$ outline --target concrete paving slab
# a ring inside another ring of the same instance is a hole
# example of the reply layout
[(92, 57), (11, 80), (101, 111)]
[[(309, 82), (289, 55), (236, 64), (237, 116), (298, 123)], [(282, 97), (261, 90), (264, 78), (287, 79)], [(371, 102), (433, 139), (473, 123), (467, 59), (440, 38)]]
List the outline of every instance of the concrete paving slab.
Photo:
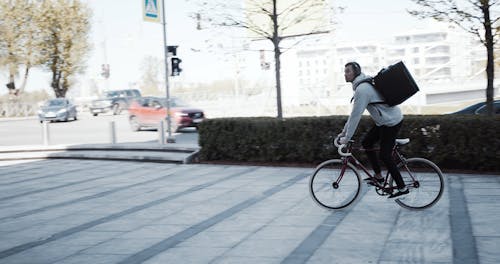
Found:
[(500, 257), (497, 247), (500, 240), (496, 226), (500, 219), (498, 204), (493, 201), (497, 196), (494, 186), (500, 176), (453, 174), (447, 175), (446, 188), (441, 200), (434, 207), (420, 211), (409, 211), (398, 206), (395, 202), (379, 196), (370, 188), (365, 188), (357, 204), (345, 210), (331, 211), (318, 207), (309, 196), (307, 183), (312, 169), (249, 166), (193, 165), (96, 160), (61, 160), (0, 161), (0, 191), (0, 225), (0, 263), (290, 263), (499, 263)]

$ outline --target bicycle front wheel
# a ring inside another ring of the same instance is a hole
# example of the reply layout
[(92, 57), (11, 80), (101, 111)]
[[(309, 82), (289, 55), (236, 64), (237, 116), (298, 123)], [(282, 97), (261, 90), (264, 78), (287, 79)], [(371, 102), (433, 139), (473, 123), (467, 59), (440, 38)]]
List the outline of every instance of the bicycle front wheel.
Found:
[(437, 165), (427, 159), (419, 158), (411, 158), (399, 164), (399, 169), (405, 183), (411, 192), (400, 199), (395, 200), (401, 207), (412, 210), (419, 210), (429, 208), (439, 201), (444, 191), (444, 179), (441, 171)]
[(352, 204), (360, 194), (361, 184), (360, 176), (355, 168), (350, 164), (344, 165), (342, 160), (329, 160), (318, 165), (310, 179), (309, 187), (311, 196), (316, 203), (321, 206), (328, 209), (340, 209), (345, 208)]

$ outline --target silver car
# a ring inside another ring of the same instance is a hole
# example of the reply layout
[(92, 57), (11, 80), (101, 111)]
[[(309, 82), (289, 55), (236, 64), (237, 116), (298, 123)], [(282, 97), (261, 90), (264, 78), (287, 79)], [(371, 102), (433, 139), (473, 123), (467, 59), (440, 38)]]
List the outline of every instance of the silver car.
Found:
[(38, 112), (39, 121), (42, 123), (44, 121), (67, 121), (70, 119), (77, 120), (77, 111), (76, 107), (72, 102), (65, 98), (58, 98), (54, 99), (51, 99), (45, 102)]

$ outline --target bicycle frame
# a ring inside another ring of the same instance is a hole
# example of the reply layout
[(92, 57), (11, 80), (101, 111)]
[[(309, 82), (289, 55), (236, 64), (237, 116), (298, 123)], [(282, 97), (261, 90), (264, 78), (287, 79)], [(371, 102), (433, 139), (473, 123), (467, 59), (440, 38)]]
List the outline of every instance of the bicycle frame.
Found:
[[(348, 163), (352, 164), (355, 168), (362, 171), (370, 178), (375, 178), (375, 176), (354, 156), (352, 154), (353, 147), (351, 142), (347, 146), (347, 152), (351, 154), (351, 155), (341, 157), (343, 164), (341, 172), (336, 182), (338, 184), (342, 179), (346, 168)], [(399, 153), (397, 144), (395, 145), (392, 152), (392, 155), (396, 163), (402, 163), (404, 168), (408, 173), (412, 180), (408, 187), (413, 187), (415, 180), (412, 173), (406, 165), (405, 160), (406, 160), (403, 155)], [(383, 183), (379, 183), (374, 181), (375, 186), (380, 188), (385, 192), (390, 193), (398, 187), (392, 185), (392, 178), (393, 177), (389, 178), (389, 172), (387, 172), (386, 176)], [(367, 150), (361, 148), (357, 150)], [(379, 149), (370, 149), (376, 151)]]

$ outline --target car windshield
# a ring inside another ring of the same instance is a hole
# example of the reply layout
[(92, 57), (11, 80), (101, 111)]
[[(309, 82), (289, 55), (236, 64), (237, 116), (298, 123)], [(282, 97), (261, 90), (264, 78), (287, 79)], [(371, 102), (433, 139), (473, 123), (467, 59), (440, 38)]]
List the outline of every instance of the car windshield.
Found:
[(134, 97), (140, 97), (141, 95), (139, 91), (137, 90), (127, 90), (126, 92), (127, 96)]
[[(171, 98), (170, 108), (171, 107), (186, 107), (189, 105), (185, 103), (185, 102), (178, 98)], [(162, 102), (163, 105), (166, 106), (166, 99), (163, 99)]]
[(57, 99), (55, 100), (50, 100), (46, 102), (45, 106), (49, 107), (58, 106), (64, 106), (66, 104), (65, 101), (66, 100), (61, 100)]
[(140, 97), (141, 95), (139, 91), (134, 89), (135, 90), (122, 90), (112, 91), (108, 91), (104, 93), (104, 97), (107, 98), (126, 97)]
[(107, 98), (112, 98), (119, 97), (120, 95), (120, 93), (115, 91), (108, 91), (110, 92), (105, 92), (104, 96)]
[[(500, 112), (500, 102), (494, 102), (493, 107), (493, 113), (495, 114), (499, 114)], [(485, 105), (481, 107), (476, 111), (476, 114), (487, 114), (487, 105)]]

